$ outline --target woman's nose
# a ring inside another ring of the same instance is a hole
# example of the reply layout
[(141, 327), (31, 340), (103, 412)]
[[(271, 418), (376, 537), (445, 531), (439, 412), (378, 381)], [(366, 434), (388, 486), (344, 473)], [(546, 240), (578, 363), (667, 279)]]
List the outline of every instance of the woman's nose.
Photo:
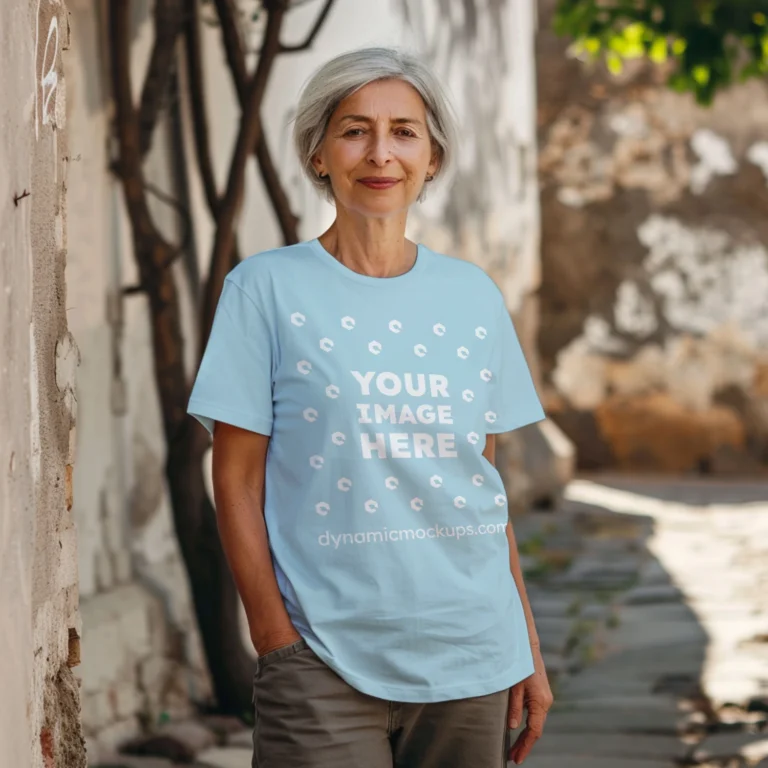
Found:
[(391, 137), (387, 134), (377, 134), (373, 136), (369, 150), (368, 157), (368, 161), (378, 166), (384, 166), (391, 158), (392, 148), (392, 142)]

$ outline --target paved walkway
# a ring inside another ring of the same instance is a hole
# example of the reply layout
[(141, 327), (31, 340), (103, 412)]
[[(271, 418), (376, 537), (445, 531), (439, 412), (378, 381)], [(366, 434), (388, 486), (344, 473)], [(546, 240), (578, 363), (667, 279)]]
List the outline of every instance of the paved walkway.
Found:
[(525, 764), (532, 768), (659, 768), (663, 766), (706, 766), (731, 768), (768, 764), (768, 484), (735, 484), (638, 480), (603, 477), (575, 482), (568, 488), (563, 511), (534, 514), (515, 524), (529, 576), (532, 603), (555, 680), (556, 704), (548, 719), (544, 735)]
[[(542, 738), (525, 764), (529, 768), (652, 768), (692, 766), (727, 768), (768, 767), (768, 484), (636, 480), (603, 477), (571, 483), (562, 510), (532, 513), (514, 521), (529, 590), (556, 699)], [(209, 745), (198, 750), (195, 765), (213, 768), (250, 768), (250, 734), (240, 729), (213, 739), (210, 724), (187, 723), (187, 742)], [(126, 768), (168, 768), (173, 763), (157, 758), (120, 758), (109, 764)]]

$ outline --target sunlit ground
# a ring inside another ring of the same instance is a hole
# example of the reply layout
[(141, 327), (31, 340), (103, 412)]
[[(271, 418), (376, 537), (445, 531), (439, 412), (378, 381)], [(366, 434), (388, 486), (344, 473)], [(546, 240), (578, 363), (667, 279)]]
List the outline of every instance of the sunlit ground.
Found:
[(609, 485), (588, 480), (576, 480), (566, 490), (566, 499), (605, 508), (619, 514), (646, 515), (655, 521), (654, 531), (646, 545), (685, 595), (685, 600), (709, 638), (701, 680), (704, 691), (716, 707), (729, 702), (740, 703), (754, 697), (768, 695), (768, 501), (752, 499), (768, 499), (768, 484), (669, 482), (662, 480), (643, 481), (622, 480)]

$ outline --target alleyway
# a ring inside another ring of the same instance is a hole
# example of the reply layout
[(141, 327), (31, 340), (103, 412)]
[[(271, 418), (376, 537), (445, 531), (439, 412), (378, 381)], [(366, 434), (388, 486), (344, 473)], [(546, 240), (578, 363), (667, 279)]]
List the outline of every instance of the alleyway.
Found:
[(768, 763), (768, 484), (705, 483), (682, 481), (639, 481), (604, 478), (572, 482), (562, 512), (533, 514), (516, 525), (528, 568), (532, 602), (551, 671), (559, 671), (555, 685), (556, 705), (548, 719), (545, 734), (527, 763), (530, 768), (660, 768), (667, 765), (736, 768)]
[[(603, 477), (571, 483), (562, 508), (554, 512), (535, 512), (514, 521), (548, 669), (553, 676), (556, 704), (547, 721), (545, 735), (525, 764), (530, 768), (656, 768), (679, 766), (730, 768), (768, 767), (768, 483), (708, 483), (664, 480), (659, 482)], [(243, 730), (227, 734), (211, 721), (181, 724), (166, 731), (186, 744), (186, 754), (196, 754), (195, 766), (215, 768), (247, 768), (250, 764), (250, 734)], [(104, 764), (114, 768), (169, 768), (173, 763), (159, 758), (119, 756)]]

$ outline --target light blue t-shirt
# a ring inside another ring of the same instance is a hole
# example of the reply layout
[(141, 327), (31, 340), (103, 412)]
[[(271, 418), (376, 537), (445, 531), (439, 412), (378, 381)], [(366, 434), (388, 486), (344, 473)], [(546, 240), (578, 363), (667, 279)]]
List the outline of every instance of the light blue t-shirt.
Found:
[(509, 431), (545, 418), (499, 288), (477, 265), (420, 247), (411, 271), (389, 279), (366, 276), (344, 267), (315, 240), (249, 257), (228, 274), (188, 409), (210, 431), (217, 420), (271, 436), (266, 466), (265, 517), (278, 583), (291, 619), (312, 650), (354, 688), (375, 697), (400, 702), (431, 702), (483, 695), (505, 689), (533, 673), (532, 655), (521, 602), (510, 570), (505, 489), (497, 469), (482, 455), (487, 434)]

